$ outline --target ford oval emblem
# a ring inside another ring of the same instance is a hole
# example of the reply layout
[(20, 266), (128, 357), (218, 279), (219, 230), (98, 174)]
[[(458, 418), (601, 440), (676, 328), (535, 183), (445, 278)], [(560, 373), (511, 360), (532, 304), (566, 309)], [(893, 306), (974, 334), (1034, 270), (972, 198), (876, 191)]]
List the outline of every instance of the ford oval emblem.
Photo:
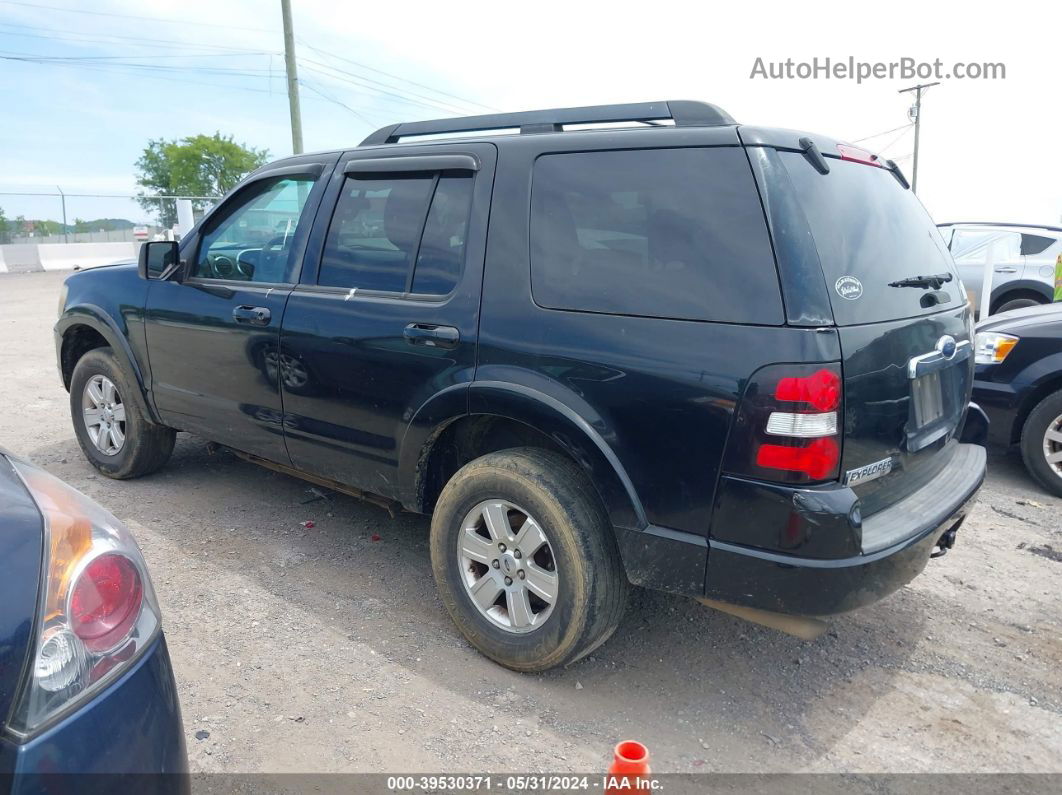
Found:
[(936, 344), (936, 350), (946, 359), (950, 359), (954, 357), (957, 349), (957, 343), (955, 339), (949, 335), (945, 335), (940, 338)]

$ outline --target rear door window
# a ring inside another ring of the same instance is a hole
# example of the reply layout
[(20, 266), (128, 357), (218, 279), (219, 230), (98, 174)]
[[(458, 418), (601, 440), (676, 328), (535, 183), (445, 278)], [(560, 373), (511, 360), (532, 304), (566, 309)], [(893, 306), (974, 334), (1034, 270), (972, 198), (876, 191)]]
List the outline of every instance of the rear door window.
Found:
[(636, 150), (543, 155), (536, 162), (533, 173), (530, 236), (533, 297), (538, 304), (548, 308), (667, 318), (781, 325), (783, 314), (777, 272), (759, 198), (744, 150), (736, 147), (708, 148)]
[(467, 231), (472, 201), (473, 176), (467, 172), (399, 174), (377, 178), (347, 177), (332, 217), (323, 251), (318, 280), (319, 285), (380, 292), (446, 295), (456, 286), (464, 263)]
[[(830, 158), (830, 173), (821, 175), (800, 152), (780, 152), (809, 225), (826, 279), (837, 325), (855, 325), (917, 316), (961, 306), (965, 301), (949, 250), (929, 215), (911, 191), (903, 188), (890, 172), (882, 168)], [(917, 276), (952, 273), (953, 279), (940, 288), (950, 300), (946, 304), (922, 300), (928, 291), (917, 287), (892, 287), (890, 283)]]

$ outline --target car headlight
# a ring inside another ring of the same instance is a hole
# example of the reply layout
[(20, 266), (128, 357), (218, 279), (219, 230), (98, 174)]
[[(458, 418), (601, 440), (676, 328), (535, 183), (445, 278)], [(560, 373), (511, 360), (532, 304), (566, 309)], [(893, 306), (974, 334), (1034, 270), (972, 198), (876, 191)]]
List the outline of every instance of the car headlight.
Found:
[(44, 518), (44, 562), (34, 654), (8, 727), (25, 737), (87, 698), (129, 669), (156, 637), (160, 628), (160, 613), (143, 557), (127, 528), (106, 510), (65, 483), (32, 464), (13, 458), (9, 459), (36, 502)]
[(993, 332), (978, 332), (976, 336), (975, 360), (976, 364), (993, 364), (1003, 362), (1019, 341), (1019, 337)]

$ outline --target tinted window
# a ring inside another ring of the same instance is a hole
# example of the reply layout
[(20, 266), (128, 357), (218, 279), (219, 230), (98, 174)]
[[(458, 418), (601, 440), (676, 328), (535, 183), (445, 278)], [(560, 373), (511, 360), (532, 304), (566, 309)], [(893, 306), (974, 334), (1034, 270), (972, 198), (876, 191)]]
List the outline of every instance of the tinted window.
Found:
[(412, 288), (413, 293), (445, 295), (449, 293), (457, 283), (464, 261), (467, 231), (472, 200), (472, 174), (454, 175), (444, 175), (439, 180), (427, 219), (416, 263)]
[(417, 176), (398, 176), (381, 179), (347, 179), (331, 220), (322, 258), (318, 280), (319, 285), (397, 292), (404, 292), (435, 180), (433, 175)]
[(291, 282), (294, 263), (291, 255), (299, 220), (315, 179), (307, 176), (266, 180), (252, 185), (239, 194), (212, 219), (202, 237), (193, 271), (195, 277), (274, 283)]
[(831, 158), (829, 174), (820, 174), (801, 153), (783, 152), (779, 156), (786, 165), (801, 206), (808, 220), (827, 283), (836, 321), (840, 326), (903, 318), (960, 306), (966, 301), (959, 287), (957, 277), (941, 288), (952, 299), (945, 305), (921, 305), (925, 290), (915, 287), (890, 287), (888, 283), (919, 275), (954, 273), (954, 265), (939, 232), (914, 194), (905, 188), (885, 169)]
[(552, 308), (685, 319), (781, 324), (782, 310), (776, 269), (756, 188), (743, 149), (731, 148), (668, 149), (549, 155), (538, 158), (533, 173), (531, 221), (531, 264), (534, 299), (541, 305)]
[(1021, 255), (1035, 255), (1043, 252), (1058, 241), (1054, 238), (1024, 233), (1021, 234)]

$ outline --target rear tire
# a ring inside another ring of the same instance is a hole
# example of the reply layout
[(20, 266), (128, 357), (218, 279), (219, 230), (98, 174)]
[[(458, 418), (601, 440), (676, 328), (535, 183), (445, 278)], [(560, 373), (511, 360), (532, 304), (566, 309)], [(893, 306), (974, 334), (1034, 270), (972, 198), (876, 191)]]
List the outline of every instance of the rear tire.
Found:
[(992, 314), (996, 314), (1017, 309), (1041, 305), (1043, 303), (1030, 298), (1019, 298), (1009, 300), (999, 306)]
[[(608, 518), (598, 496), (583, 472), (566, 457), (537, 448), (517, 448), (484, 455), (461, 468), (444, 487), (433, 515), (431, 533), (432, 566), (440, 596), (456, 625), (473, 646), (500, 665), (522, 672), (537, 672), (574, 662), (602, 644), (617, 627), (626, 605), (628, 585)], [(509, 591), (522, 585), (524, 565), (533, 614), (529, 623)], [(543, 539), (532, 562), (530, 551), (518, 554), (526, 543), (528, 522), (540, 529)], [(553, 600), (541, 600), (535, 590), (544, 572), (552, 574)], [(472, 599), (481, 582), (486, 582), (482, 607)], [(488, 521), (488, 509), (498, 508), (494, 521)], [(483, 550), (482, 563), (475, 560), (476, 550)], [(502, 587), (508, 571), (514, 582)], [(464, 553), (472, 546), (472, 558)]]
[(117, 479), (136, 478), (158, 470), (167, 462), (173, 450), (176, 433), (173, 429), (151, 422), (143, 406), (136, 379), (127, 373), (108, 346), (90, 350), (77, 362), (71, 379), (70, 392), (71, 415), (77, 440), (89, 462), (104, 475)]
[[(1026, 469), (1050, 492), (1062, 498), (1062, 390), (1045, 397), (1029, 414), (1022, 429), (1021, 449)], [(1050, 461), (1049, 457), (1060, 457), (1055, 461)]]

